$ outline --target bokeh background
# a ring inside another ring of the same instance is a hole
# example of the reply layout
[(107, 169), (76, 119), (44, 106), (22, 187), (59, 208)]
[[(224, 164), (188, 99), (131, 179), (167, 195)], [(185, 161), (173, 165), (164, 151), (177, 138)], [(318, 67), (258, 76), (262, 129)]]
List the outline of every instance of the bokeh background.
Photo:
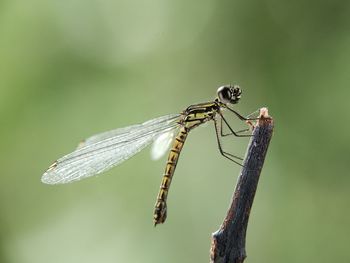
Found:
[[(48, 186), (40, 182), (41, 175), (54, 160), (74, 149), (80, 140), (95, 133), (141, 122), (162, 115), (179, 112), (191, 104), (213, 99), (218, 85), (237, 83), (243, 88), (243, 96), (236, 109), (245, 115), (263, 106), (268, 106), (276, 125), (252, 211), (247, 234), (247, 262), (350, 262), (349, 160), (350, 32), (350, 2), (345, 0), (326, 1), (279, 1), (275, 0), (253, 1), (188, 1), (152, 0), (132, 1), (120, 0), (92, 1), (72, 0), (66, 1), (15, 0), (0, 2), (0, 244), (0, 263), (185, 262), (209, 262), (210, 234), (218, 229), (227, 210), (239, 170), (238, 166), (229, 162), (218, 153), (212, 123), (191, 133), (182, 153), (169, 196), (169, 211), (167, 223), (154, 229), (152, 222), (152, 211), (166, 160), (151, 162), (148, 149), (103, 175), (68, 185)], [(248, 140), (233, 138), (232, 151), (243, 156)], [(234, 125), (243, 125), (232, 118)]]

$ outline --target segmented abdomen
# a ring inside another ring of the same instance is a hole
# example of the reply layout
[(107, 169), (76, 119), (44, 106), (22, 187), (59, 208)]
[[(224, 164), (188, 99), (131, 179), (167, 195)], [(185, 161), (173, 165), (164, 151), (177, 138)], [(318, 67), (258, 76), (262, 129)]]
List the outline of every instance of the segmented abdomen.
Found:
[(172, 179), (178, 160), (181, 151), (188, 134), (188, 128), (184, 127), (181, 127), (179, 132), (175, 139), (172, 147), (169, 154), (165, 170), (161, 184), (157, 199), (155, 206), (154, 215), (154, 224), (156, 225), (162, 223), (166, 220), (167, 212), (167, 208), (166, 201), (169, 189)]

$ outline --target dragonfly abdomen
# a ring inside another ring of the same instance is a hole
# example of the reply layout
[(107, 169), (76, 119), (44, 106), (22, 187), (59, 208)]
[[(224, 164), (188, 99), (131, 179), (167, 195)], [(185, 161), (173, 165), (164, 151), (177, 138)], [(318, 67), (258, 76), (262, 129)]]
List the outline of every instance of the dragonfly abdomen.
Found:
[(166, 201), (169, 189), (179, 157), (180, 153), (182, 149), (188, 134), (189, 129), (184, 126), (180, 128), (178, 135), (175, 138), (173, 145), (169, 153), (167, 162), (160, 188), (155, 206), (154, 215), (154, 224), (156, 225), (165, 221), (167, 216), (167, 208)]

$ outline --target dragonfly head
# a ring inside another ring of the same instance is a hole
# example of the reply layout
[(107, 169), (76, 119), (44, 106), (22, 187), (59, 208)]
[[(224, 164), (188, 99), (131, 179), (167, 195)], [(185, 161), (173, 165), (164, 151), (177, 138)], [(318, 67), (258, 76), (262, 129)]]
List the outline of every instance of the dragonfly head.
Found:
[(241, 96), (242, 91), (238, 85), (228, 85), (226, 86), (222, 86), (218, 88), (217, 93), (219, 101), (225, 104), (237, 104)]

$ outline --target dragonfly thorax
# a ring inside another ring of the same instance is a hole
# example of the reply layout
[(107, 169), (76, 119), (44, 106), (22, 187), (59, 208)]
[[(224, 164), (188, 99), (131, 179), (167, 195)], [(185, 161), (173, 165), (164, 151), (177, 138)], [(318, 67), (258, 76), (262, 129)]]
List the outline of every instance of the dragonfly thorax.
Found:
[(180, 122), (181, 125), (185, 127), (188, 131), (196, 127), (201, 124), (214, 119), (216, 114), (220, 111), (221, 107), (220, 103), (219, 103), (215, 101), (213, 101), (209, 102), (201, 103), (189, 106), (187, 109), (182, 112), (182, 116)]

